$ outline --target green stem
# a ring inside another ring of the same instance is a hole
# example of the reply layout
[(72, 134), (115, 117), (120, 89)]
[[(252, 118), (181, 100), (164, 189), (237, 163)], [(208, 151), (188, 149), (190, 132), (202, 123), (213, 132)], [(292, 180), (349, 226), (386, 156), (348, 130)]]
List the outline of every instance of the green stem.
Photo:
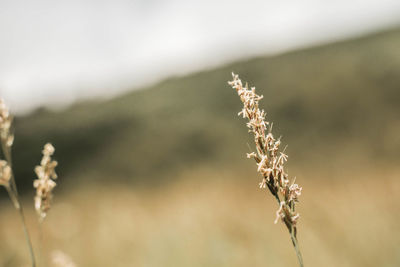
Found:
[[(300, 267), (304, 267), (302, 256), (299, 248), (298, 241), (297, 241), (295, 228), (290, 223), (285, 220), (284, 221), (284, 222), (288, 229), (291, 236), (291, 238), (299, 263)], [(279, 205), (280, 205), (280, 200), (279, 195), (275, 192), (270, 184), (268, 184), (268, 187), (273, 195), (276, 199)]]
[(302, 256), (300, 250), (297, 239), (295, 236), (293, 229), (293, 226), (291, 230), (289, 230), (291, 237), (292, 242), (299, 262), (299, 266), (302, 267), (304, 267)]

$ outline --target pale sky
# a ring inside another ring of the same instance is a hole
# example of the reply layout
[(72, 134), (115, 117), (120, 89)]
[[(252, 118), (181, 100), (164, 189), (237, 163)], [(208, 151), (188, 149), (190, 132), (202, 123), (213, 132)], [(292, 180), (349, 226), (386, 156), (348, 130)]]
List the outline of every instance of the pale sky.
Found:
[(26, 111), (41, 105), (63, 106), (79, 99), (101, 96), (110, 96), (154, 82), (172, 75), (180, 75), (230, 62), (247, 57), (278, 53), (292, 49), (349, 37), (400, 23), (400, 0), (394, 0), (273, 0), (220, 1), (214, 0), (191, 1), (186, 0), (28, 0), (0, 0), (0, 97), (4, 97), (15, 113)]

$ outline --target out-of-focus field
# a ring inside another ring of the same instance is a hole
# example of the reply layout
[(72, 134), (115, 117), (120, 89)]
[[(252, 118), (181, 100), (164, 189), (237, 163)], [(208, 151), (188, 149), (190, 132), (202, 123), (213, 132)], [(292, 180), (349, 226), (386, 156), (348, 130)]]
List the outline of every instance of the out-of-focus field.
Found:
[[(142, 90), (132, 92), (114, 99), (84, 102), (58, 112), (42, 109), (23, 117), (16, 117), (14, 155), (14, 166), (18, 185), (24, 197), (29, 227), (33, 235), (35, 249), (39, 259), (47, 259), (53, 250), (61, 250), (82, 266), (297, 266), (296, 257), (287, 231), (282, 224), (273, 225), (277, 205), (267, 191), (258, 189), (260, 178), (253, 161), (244, 159), (252, 144), (243, 119), (236, 117), (242, 106), (235, 91), (226, 84), (233, 69), (265, 96), (260, 104), (268, 113), (267, 120), (274, 122), (274, 136), (283, 135), (282, 144), (289, 145), (286, 151), (289, 156), (288, 172), (303, 188), (300, 205), (299, 240), (306, 266), (386, 266), (400, 266), (400, 232), (397, 227), (400, 216), (400, 49), (400, 29), (392, 30), (360, 38), (270, 57), (257, 58), (183, 77), (175, 77)], [(57, 186), (53, 206), (43, 225), (41, 239), (33, 206), (33, 169), (40, 161), (40, 149), (49, 140), (56, 148), (55, 159), (59, 161)], [(0, 266), (27, 266), (29, 259), (19, 219), (3, 189), (0, 205)]]
[[(173, 184), (153, 189), (136, 189), (125, 186), (87, 186), (56, 198), (55, 204), (43, 226), (43, 251), (62, 250), (82, 266), (296, 266), (296, 257), (283, 224), (273, 225), (276, 204), (266, 191), (257, 188), (258, 178), (253, 171), (246, 179), (245, 174), (234, 174), (227, 170), (199, 170), (184, 174)], [(319, 169), (300, 172), (300, 181), (305, 189), (299, 207), (302, 216), (299, 227), (299, 236), (306, 266), (400, 266), (400, 236), (398, 232), (398, 222), (400, 218), (400, 190), (399, 169), (391, 170), (382, 166), (374, 171), (357, 166), (331, 173)], [(26, 249), (16, 213), (7, 203), (3, 203), (0, 225), (0, 234), (3, 238), (0, 246), (1, 266), (22, 266), (22, 262), (28, 262)], [(39, 249), (37, 223), (33, 220), (34, 214), (28, 213), (31, 229), (35, 236), (34, 241)], [(243, 176), (238, 179), (231, 179), (235, 176)], [(337, 175), (343, 176), (338, 181)]]
[[(52, 142), (57, 149), (56, 157), (60, 164), (58, 170), (61, 177), (71, 176), (86, 180), (93, 179), (97, 182), (108, 182), (111, 176), (115, 180), (139, 184), (146, 183), (150, 178), (161, 180), (168, 175), (180, 173), (182, 169), (228, 163), (237, 166), (242, 164), (242, 154), (249, 151), (247, 144), (250, 140), (244, 125), (245, 121), (237, 116), (242, 106), (236, 92), (226, 83), (231, 79), (231, 71), (239, 73), (242, 80), (257, 88), (258, 93), (265, 96), (260, 105), (267, 113), (267, 120), (273, 122), (275, 137), (283, 136), (282, 142), (289, 145), (287, 151), (297, 164), (309, 164), (309, 158), (327, 163), (324, 157), (353, 159), (360, 156), (384, 161), (400, 159), (400, 49), (400, 28), (352, 40), (292, 52), (281, 55), (257, 58), (182, 77), (175, 77), (141, 90), (133, 91), (114, 99), (83, 102), (58, 112), (42, 109), (23, 117), (16, 118), (16, 136), (14, 150), (15, 175), (21, 180), (19, 187), (31, 189), (32, 169), (38, 162), (42, 146), (47, 142)], [(68, 180), (76, 183), (75, 179), (60, 179), (61, 184)], [(348, 149), (356, 151), (354, 155), (347, 154)]]

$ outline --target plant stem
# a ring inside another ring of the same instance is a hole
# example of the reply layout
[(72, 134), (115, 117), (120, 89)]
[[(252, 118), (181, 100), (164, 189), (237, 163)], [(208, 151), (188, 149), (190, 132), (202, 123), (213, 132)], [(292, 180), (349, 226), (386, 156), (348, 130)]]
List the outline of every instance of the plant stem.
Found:
[(7, 186), (6, 187), (7, 191), (12, 201), (20, 216), (22, 222), (25, 238), (28, 245), (31, 259), (32, 265), (32, 267), (34, 267), (36, 266), (34, 254), (32, 244), (29, 233), (27, 228), (24, 214), (23, 209), (19, 201), (18, 197), (13, 191), (11, 187)]
[(26, 225), (24, 213), (21, 205), (19, 211), (23, 226), (24, 230), (25, 237), (28, 245), (31, 259), (32, 263), (32, 267), (35, 267), (36, 265), (34, 253), (32, 243), (30, 239), (30, 236)]
[(289, 230), (291, 237), (292, 242), (299, 262), (299, 266), (302, 267), (304, 267), (302, 256), (300, 250), (297, 239), (294, 233), (293, 228), (290, 230)]
[[(291, 236), (292, 243), (296, 252), (297, 257), (299, 262), (300, 267), (304, 267), (302, 256), (295, 233), (296, 233), (295, 227), (292, 226), (294, 225), (290, 225), (287, 221), (284, 221), (285, 225), (286, 225)], [(280, 200), (279, 195), (275, 193), (272, 189), (272, 188), (269, 183), (268, 186), (271, 192), (279, 204), (280, 204)]]
[[(13, 171), (11, 173), (11, 186), (6, 186), (6, 189), (12, 201), (14, 206), (17, 210), (21, 219), (23, 227), (25, 238), (28, 246), (31, 259), (32, 267), (36, 266), (35, 258), (32, 244), (26, 223), (24, 214), (22, 206), (19, 200), (19, 197), (17, 188)], [(4, 140), (2, 140), (2, 147), (4, 156), (10, 167), (11, 169), (12, 167), (12, 161), (11, 152), (10, 148), (6, 145)]]

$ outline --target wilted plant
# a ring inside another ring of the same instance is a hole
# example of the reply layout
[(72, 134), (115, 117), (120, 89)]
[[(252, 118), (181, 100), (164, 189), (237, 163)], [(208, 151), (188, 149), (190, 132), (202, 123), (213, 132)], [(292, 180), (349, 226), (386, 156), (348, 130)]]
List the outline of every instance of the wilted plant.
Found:
[(12, 167), (12, 160), (11, 149), (13, 144), (14, 138), (12, 131), (12, 117), (9, 113), (8, 107), (7, 107), (2, 99), (0, 99), (0, 136), (2, 149), (5, 160), (0, 160), (0, 185), (5, 187), (14, 206), (19, 213), (23, 226), (25, 237), (29, 248), (31, 259), (32, 265), (33, 267), (36, 265), (35, 258), (31, 241), (30, 236), (28, 231), (22, 206), (20, 202), (19, 196), (13, 172)]
[(232, 72), (233, 77), (232, 81), (228, 82), (231, 87), (236, 90), (244, 106), (242, 110), (238, 115), (248, 119), (247, 127), (249, 128), (249, 132), (253, 134), (256, 147), (256, 152), (248, 153), (247, 158), (254, 158), (258, 167), (256, 171), (260, 172), (263, 178), (260, 184), (260, 188), (267, 188), (277, 200), (279, 207), (276, 213), (276, 217), (275, 224), (280, 219), (286, 226), (290, 234), (293, 245), (295, 249), (300, 266), (304, 266), (297, 239), (297, 223), (300, 215), (295, 210), (295, 203), (298, 202), (298, 198), (301, 194), (302, 188), (293, 182), (290, 183), (288, 175), (284, 170), (284, 165), (288, 158), (287, 155), (280, 151), (280, 147), (281, 143), (280, 138), (275, 139), (272, 133), (272, 124), (265, 120), (266, 115), (264, 111), (259, 109), (259, 101), (264, 97), (255, 94), (255, 86), (249, 89), (247, 83), (244, 87), (239, 77)]

